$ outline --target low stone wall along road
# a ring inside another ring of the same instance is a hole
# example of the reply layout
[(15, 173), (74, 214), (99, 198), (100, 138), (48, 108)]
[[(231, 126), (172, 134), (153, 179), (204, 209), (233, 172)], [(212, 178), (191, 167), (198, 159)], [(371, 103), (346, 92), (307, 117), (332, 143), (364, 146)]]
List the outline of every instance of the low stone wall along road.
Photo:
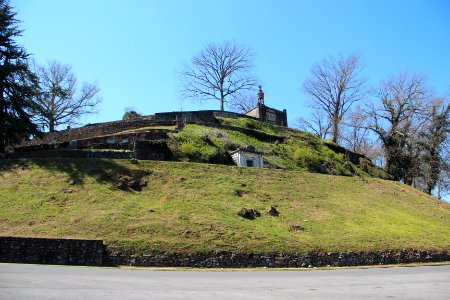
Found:
[(383, 299), (450, 299), (450, 266), (399, 267), (385, 268), (294, 271), (159, 271), (140, 269), (135, 270), (111, 268), (52, 266), (15, 264), (0, 264), (0, 299), (215, 299)]

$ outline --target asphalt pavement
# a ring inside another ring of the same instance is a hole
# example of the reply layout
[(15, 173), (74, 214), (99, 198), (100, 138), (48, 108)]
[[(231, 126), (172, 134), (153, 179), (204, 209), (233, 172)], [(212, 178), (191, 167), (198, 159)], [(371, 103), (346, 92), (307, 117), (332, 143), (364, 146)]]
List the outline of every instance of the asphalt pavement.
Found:
[(12, 264), (0, 264), (0, 299), (215, 299), (383, 299), (450, 299), (450, 265), (442, 266), (400, 267), (382, 268), (291, 271), (159, 271), (144, 269), (130, 269)]

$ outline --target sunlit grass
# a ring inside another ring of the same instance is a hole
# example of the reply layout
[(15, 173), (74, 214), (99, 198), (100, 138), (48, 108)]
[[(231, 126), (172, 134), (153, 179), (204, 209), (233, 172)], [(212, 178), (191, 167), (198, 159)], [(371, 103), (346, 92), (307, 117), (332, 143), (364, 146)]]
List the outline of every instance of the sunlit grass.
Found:
[[(0, 236), (15, 236), (69, 238), (96, 238), (105, 240), (106, 244), (119, 246), (133, 253), (158, 251), (181, 252), (199, 252), (223, 250), (261, 252), (285, 251), (301, 253), (317, 250), (328, 251), (350, 251), (400, 249), (405, 248), (450, 250), (450, 204), (432, 198), (408, 186), (399, 183), (377, 179), (328, 175), (298, 171), (245, 168), (195, 163), (140, 161), (137, 165), (127, 160), (69, 159), (36, 159), (34, 160), (0, 160)], [(140, 191), (122, 191), (115, 188), (114, 177), (130, 173), (143, 175), (148, 184)], [(261, 212), (261, 217), (251, 220), (244, 219), (236, 214), (242, 207), (255, 209)], [(278, 217), (268, 216), (265, 211), (271, 206), (276, 206), (280, 213)], [(299, 224), (303, 230), (292, 230), (290, 224)]]

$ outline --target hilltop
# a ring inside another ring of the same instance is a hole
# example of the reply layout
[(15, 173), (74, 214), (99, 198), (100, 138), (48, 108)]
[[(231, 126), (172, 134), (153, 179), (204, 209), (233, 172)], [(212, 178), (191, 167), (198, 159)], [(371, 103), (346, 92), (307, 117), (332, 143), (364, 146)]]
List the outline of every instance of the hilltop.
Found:
[(300, 170), (337, 175), (378, 177), (386, 179), (390, 176), (362, 155), (349, 151), (330, 141), (321, 139), (310, 133), (282, 126), (272, 125), (247, 116), (228, 112), (210, 111), (161, 113), (135, 120), (110, 122), (90, 125), (79, 128), (66, 130), (45, 135), (42, 139), (26, 141), (15, 147), (16, 157), (77, 157), (132, 158), (197, 162), (233, 165), (229, 152), (250, 145), (264, 153), (264, 165), (269, 168), (292, 170)]

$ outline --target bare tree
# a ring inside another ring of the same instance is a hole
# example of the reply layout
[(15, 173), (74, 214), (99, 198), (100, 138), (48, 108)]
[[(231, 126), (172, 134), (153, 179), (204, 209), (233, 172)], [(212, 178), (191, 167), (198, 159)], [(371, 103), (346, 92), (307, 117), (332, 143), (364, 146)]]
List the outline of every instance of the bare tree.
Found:
[(296, 127), (301, 130), (307, 131), (312, 133), (323, 139), (329, 138), (331, 131), (331, 124), (328, 118), (322, 110), (314, 110), (311, 115), (308, 119), (302, 117), (298, 119), (296, 123)]
[(258, 101), (256, 91), (254, 90), (250, 90), (243, 93), (238, 93), (230, 102), (230, 104), (231, 110), (240, 113), (245, 113), (252, 109), (256, 106)]
[(349, 112), (343, 122), (343, 129), (341, 135), (341, 139), (343, 142), (343, 146), (352, 151), (358, 153), (363, 154), (369, 157), (376, 145), (374, 145), (374, 141), (370, 138), (370, 131), (368, 127), (368, 118), (367, 114), (363, 111), (359, 104), (356, 108)]
[(77, 80), (70, 65), (63, 64), (53, 61), (44, 66), (39, 66), (35, 67), (36, 73), (39, 77), (41, 93), (36, 98), (36, 103), (39, 107), (38, 113), (42, 123), (51, 133), (55, 130), (57, 126), (64, 124), (75, 124), (80, 117), (85, 114), (95, 113), (95, 107), (101, 102), (101, 98), (98, 96), (99, 90), (98, 86), (94, 83), (83, 82), (80, 89), (77, 85)]
[(442, 99), (434, 99), (425, 115), (425, 122), (418, 135), (417, 145), (418, 159), (414, 169), (417, 171), (413, 173), (413, 185), (421, 190), (430, 194), (437, 184), (442, 173), (448, 166), (448, 144), (450, 129), (450, 104)]
[[(447, 137), (442, 144), (441, 151), (440, 156), (441, 154), (441, 168), (435, 189), (436, 195), (438, 199), (442, 199), (445, 197), (450, 195), (450, 140), (448, 136), (450, 133), (448, 127), (446, 133)], [(450, 85), (446, 95), (443, 99), (446, 104), (448, 108), (450, 101)], [(450, 122), (447, 118), (447, 127)]]
[(324, 111), (327, 115), (331, 128), (332, 141), (337, 142), (340, 136), (339, 127), (345, 115), (352, 105), (354, 103), (363, 99), (366, 94), (365, 87), (365, 80), (359, 77), (362, 69), (359, 55), (353, 54), (347, 57), (339, 56), (336, 58), (332, 56), (313, 66), (311, 70), (311, 77), (306, 80), (303, 84), (303, 92), (311, 98), (312, 104), (312, 109)]
[(426, 80), (424, 74), (410, 74), (407, 72), (403, 72), (395, 76), (391, 77), (387, 81), (383, 81), (378, 88), (373, 90), (373, 94), (377, 101), (368, 106), (368, 113), (370, 117), (370, 124), (367, 126), (374, 132), (381, 143), (384, 151), (385, 161), (385, 170), (389, 173), (397, 180), (402, 180), (408, 184), (412, 184), (412, 178), (416, 175), (412, 174), (414, 162), (420, 153), (414, 145), (418, 139), (418, 135), (426, 120), (425, 116), (431, 99), (432, 95), (426, 85)]
[(381, 145), (369, 128), (369, 118), (365, 111), (358, 105), (356, 108), (349, 112), (343, 122), (341, 133), (341, 140), (344, 147), (352, 151), (363, 155), (377, 165), (382, 167), (384, 163), (383, 151)]
[(226, 41), (219, 43), (209, 43), (201, 52), (194, 56), (189, 64), (185, 65), (180, 74), (182, 78), (181, 94), (185, 98), (192, 98), (195, 100), (216, 100), (220, 102), (220, 110), (224, 110), (224, 103), (237, 92), (254, 89), (257, 83), (256, 79), (249, 73), (253, 67), (253, 55), (249, 49), (239, 45), (234, 42)]

